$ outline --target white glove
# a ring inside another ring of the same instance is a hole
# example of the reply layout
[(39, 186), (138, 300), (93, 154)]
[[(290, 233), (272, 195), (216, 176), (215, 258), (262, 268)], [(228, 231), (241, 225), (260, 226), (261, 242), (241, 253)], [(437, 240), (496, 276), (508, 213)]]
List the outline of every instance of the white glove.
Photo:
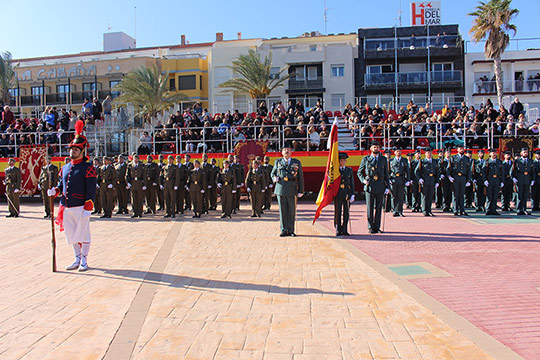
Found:
[(265, 189), (263, 189), (262, 191), (264, 194), (265, 190)]
[(534, 180), (532, 181), (531, 181), (530, 185), (533, 186), (534, 186), (535, 182)]
[(274, 177), (274, 182), (277, 182), (275, 183), (279, 182), (279, 177), (275, 176), (277, 177)]
[[(178, 186), (174, 186), (173, 188), (175, 191), (178, 190)], [(164, 187), (162, 186), (161, 186), (162, 188)]]
[(110, 183), (107, 187), (110, 189), (114, 188), (113, 187), (112, 183), (111, 185)]
[(96, 185), (96, 189), (99, 189), (100, 187), (97, 183)]
[(475, 180), (474, 178), (473, 181), (476, 185), (477, 181), (476, 178)]
[(362, 182), (366, 185), (368, 185), (369, 184), (369, 180), (366, 179)]
[(41, 190), (41, 187), (38, 183), (37, 189), (38, 187), (38, 190)]
[(92, 212), (93, 211), (83, 210), (83, 215), (82, 213), (83, 218), (90, 217), (90, 216)]
[[(164, 186), (163, 185), (159, 185), (160, 189), (160, 190), (164, 190)], [(176, 186), (176, 188), (177, 188), (177, 187)], [(176, 189), (175, 188), (175, 190), (176, 190)]]
[(501, 181), (500, 188), (503, 188), (504, 187), (504, 183), (502, 182)]
[(152, 183), (153, 186), (157, 186), (157, 183), (153, 182), (155, 183)]
[(217, 184), (218, 188), (221, 188), (223, 186), (221, 185), (223, 184), (219, 183)]
[(350, 199), (350, 202), (354, 202), (355, 200), (355, 195), (352, 195)]
[(144, 186), (142, 188), (143, 191), (147, 190), (147, 188), (148, 187)]
[(242, 185), (237, 185), (237, 188), (240, 188), (241, 186)]
[(454, 182), (454, 178), (450, 176), (448, 176), (448, 178), (452, 184)]
[(236, 193), (237, 191), (236, 190), (232, 190), (232, 193)]
[(445, 175), (443, 174), (441, 174), (440, 178), (443, 179), (445, 178)]
[(247, 191), (250, 192), (251, 192), (251, 190), (248, 186)]
[(269, 188), (273, 188), (273, 184), (269, 184), (268, 186)]
[(200, 190), (201, 193), (205, 193), (205, 190)]
[(514, 185), (515, 184), (519, 183), (517, 182), (519, 181), (515, 178), (513, 178)]
[(128, 183), (126, 187), (126, 189), (130, 189), (132, 185), (129, 183)]
[(210, 189), (213, 187), (210, 185), (208, 185), (207, 188)]
[(186, 185), (185, 187), (186, 191), (189, 191), (189, 187)]
[(19, 189), (14, 189), (14, 193), (18, 193), (19, 191)]
[(303, 196), (303, 193), (299, 193), (297, 194), (299, 199), (300, 198)]
[(384, 194), (384, 195), (388, 195), (390, 193), (390, 189), (385, 189)]
[(424, 182), (424, 180), (423, 179), (419, 179), (419, 182), (422, 186)]
[(405, 186), (408, 187), (410, 185), (410, 181), (406, 181), (408, 182), (405, 182)]
[(47, 195), (50, 196), (55, 196), (56, 194), (56, 188), (50, 188), (52, 189), (47, 190)]
[(467, 181), (465, 185), (467, 187), (469, 187), (471, 185), (469, 181)]
[(241, 183), (240, 187), (244, 186), (244, 183)]
[(435, 188), (438, 188), (439, 187), (439, 183), (436, 183), (435, 186)]
[(485, 182), (484, 180), (484, 184), (487, 188), (489, 186), (489, 182), (486, 180)]

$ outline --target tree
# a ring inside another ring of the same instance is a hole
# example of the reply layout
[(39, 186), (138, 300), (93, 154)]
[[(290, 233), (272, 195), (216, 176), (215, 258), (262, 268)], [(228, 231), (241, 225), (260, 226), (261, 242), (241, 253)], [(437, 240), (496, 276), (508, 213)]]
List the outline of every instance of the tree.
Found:
[(509, 43), (509, 32), (512, 30), (515, 36), (517, 30), (515, 25), (509, 22), (520, 12), (516, 9), (510, 9), (511, 0), (491, 0), (488, 2), (481, 2), (476, 6), (475, 11), (467, 14), (474, 17), (473, 25), (469, 32), (473, 40), (477, 43), (485, 39), (485, 45), (484, 49), (486, 58), (493, 59), (496, 82), (499, 109), (502, 105), (503, 89), (501, 57)]
[(167, 88), (168, 75), (162, 74), (156, 64), (150, 68), (142, 66), (129, 72), (116, 87), (115, 85), (114, 90), (121, 91), (121, 95), (114, 100), (118, 103), (132, 103), (138, 111), (137, 115), (142, 116), (146, 122), (151, 123), (157, 116), (177, 103), (189, 99), (186, 95), (179, 93), (170, 93)]
[(240, 76), (220, 83), (219, 87), (227, 89), (226, 92), (231, 92), (248, 93), (252, 99), (264, 98), (271, 94), (272, 91), (283, 84), (292, 74), (282, 75), (288, 69), (282, 68), (277, 75), (271, 77), (272, 53), (265, 57), (264, 62), (261, 59), (260, 55), (254, 50), (250, 48), (248, 54), (240, 55), (238, 59), (232, 62), (232, 66), (230, 66), (234, 73)]
[(10, 103), (11, 97), (9, 90), (16, 86), (16, 76), (14, 67), (12, 61), (12, 56), (10, 52), (6, 52), (0, 55), (0, 101), (2, 105), (6, 105)]

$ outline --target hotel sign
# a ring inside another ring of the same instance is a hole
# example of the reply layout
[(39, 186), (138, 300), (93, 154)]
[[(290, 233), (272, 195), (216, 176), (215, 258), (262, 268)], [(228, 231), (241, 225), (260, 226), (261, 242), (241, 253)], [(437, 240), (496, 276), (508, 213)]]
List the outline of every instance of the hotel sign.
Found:
[(411, 2), (411, 26), (434, 25), (441, 25), (441, 1), (425, 1), (423, 2)]
[[(97, 75), (97, 69), (96, 65), (89, 65), (85, 67), (80, 63), (69, 68), (63, 67), (42, 68), (36, 71), (34, 70), (27, 70), (20, 73), (15, 73), (19, 81), (27, 81), (40, 80), (55, 79), (93, 76)], [(116, 72), (120, 71), (120, 65), (109, 65), (107, 68), (107, 73)]]

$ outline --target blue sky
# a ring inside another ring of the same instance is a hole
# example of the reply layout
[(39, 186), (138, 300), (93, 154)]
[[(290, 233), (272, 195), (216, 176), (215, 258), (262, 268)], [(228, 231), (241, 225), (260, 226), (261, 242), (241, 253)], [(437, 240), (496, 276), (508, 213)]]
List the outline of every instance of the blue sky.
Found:
[[(51, 1), (35, 0), (4, 1), (2, 8), (2, 22), (3, 34), (0, 40), (0, 51), (10, 51), (15, 58), (33, 57), (102, 50), (102, 35), (110, 26), (113, 31), (124, 31), (131, 36), (135, 36), (135, 6), (136, 10), (137, 47), (178, 44), (181, 34), (186, 34), (186, 39), (192, 43), (214, 41), (216, 32), (223, 32), (225, 39), (235, 39), (237, 32), (242, 32), (243, 38), (297, 36), (307, 31), (317, 30), (324, 34), (324, 22), (323, 18), (324, 0), (275, 0), (271, 1), (241, 0), (222, 1), (218, 0), (145, 1), (139, 0), (96, 0), (89, 2), (66, 0)], [(400, 0), (327, 0), (328, 14), (328, 33), (355, 33), (359, 27), (386, 27), (395, 25)], [(512, 6), (521, 12), (515, 20), (518, 29), (517, 38), (540, 37), (537, 20), (540, 13), (540, 0), (513, 0)], [(462, 35), (468, 40), (468, 31), (472, 22), (468, 14), (478, 2), (470, 0), (441, 0), (443, 24), (459, 24)], [(410, 26), (410, 1), (402, 0), (402, 26)]]

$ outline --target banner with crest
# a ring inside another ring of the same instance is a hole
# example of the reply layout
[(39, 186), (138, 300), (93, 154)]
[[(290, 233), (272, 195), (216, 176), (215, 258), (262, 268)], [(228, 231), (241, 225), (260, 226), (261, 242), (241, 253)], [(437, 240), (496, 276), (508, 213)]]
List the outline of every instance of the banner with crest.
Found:
[(28, 145), (20, 147), (19, 165), (22, 179), (21, 184), (21, 195), (33, 195), (37, 190), (38, 182), (41, 169), (45, 164), (47, 153), (47, 149), (46, 145)]

